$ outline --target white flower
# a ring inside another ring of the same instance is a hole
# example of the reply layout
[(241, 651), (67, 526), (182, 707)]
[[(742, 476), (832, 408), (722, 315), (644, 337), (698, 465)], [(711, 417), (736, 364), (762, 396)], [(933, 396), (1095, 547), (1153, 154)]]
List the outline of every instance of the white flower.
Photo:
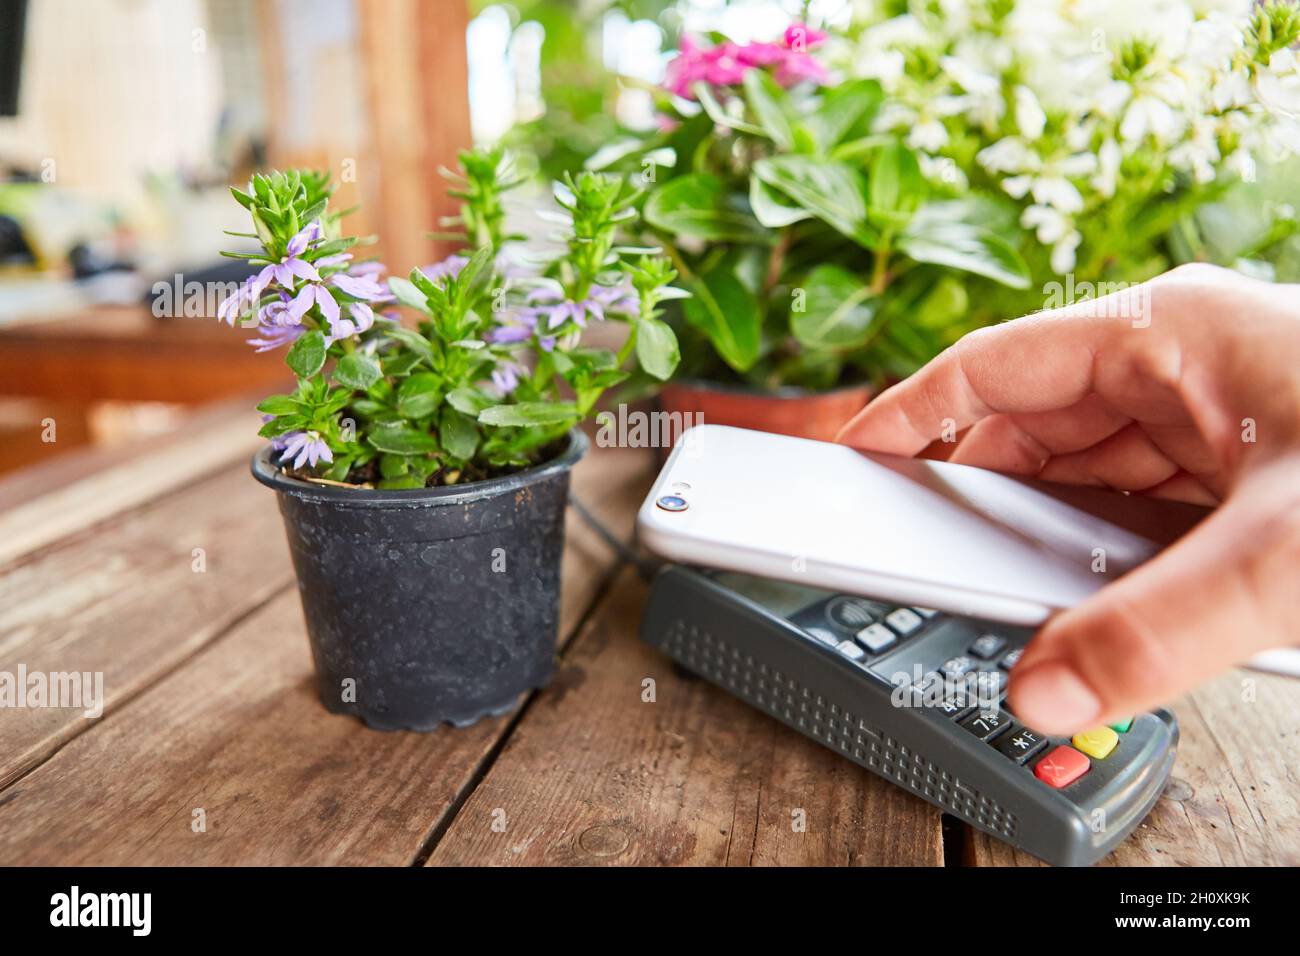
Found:
[(942, 69), (963, 89), (975, 96), (991, 96), (1000, 94), (1001, 86), (998, 77), (982, 70), (976, 65), (953, 56), (945, 56), (940, 61)]
[(1026, 228), (1035, 230), (1035, 236), (1040, 243), (1052, 246), (1051, 267), (1058, 274), (1070, 273), (1076, 262), (1076, 250), (1082, 238), (1070, 219), (1051, 207), (1036, 204), (1028, 206), (1023, 212), (1019, 223)]
[(895, 50), (881, 50), (862, 55), (857, 73), (860, 77), (878, 80), (886, 90), (892, 90), (903, 76), (905, 68), (905, 59), (902, 52)]
[(1170, 150), (1169, 161), (1176, 168), (1190, 171), (1196, 182), (1203, 184), (1213, 182), (1216, 177), (1216, 164), (1220, 158), (1217, 133), (1217, 123), (1212, 117), (1197, 117), (1192, 123), (1192, 136)]
[(1122, 154), (1119, 146), (1112, 138), (1107, 138), (1102, 144), (1098, 151), (1098, 167), (1097, 171), (1091, 180), (1092, 187), (1104, 198), (1108, 198), (1114, 195), (1118, 180), (1118, 174), (1122, 158)]
[(1258, 72), (1256, 79), (1256, 88), (1259, 98), (1270, 111), (1291, 119), (1300, 118), (1300, 68), (1295, 51), (1289, 48), (1275, 51), (1271, 56), (1268, 70)]
[(1083, 210), (1084, 202), (1078, 189), (1065, 177), (1057, 175), (1034, 178), (1030, 191), (1036, 203), (1053, 207), (1064, 213), (1075, 213)]
[(1210, 103), (1214, 109), (1221, 112), (1247, 104), (1253, 99), (1249, 73), (1246, 69), (1237, 69), (1218, 73), (1213, 79), (1210, 90)]
[(946, 185), (961, 190), (969, 188), (969, 182), (965, 173), (951, 158), (933, 156), (923, 153), (917, 156), (923, 176), (928, 180)]
[(1187, 64), (1210, 70), (1217, 69), (1230, 60), (1235, 52), (1242, 48), (1244, 38), (1241, 30), (1232, 17), (1220, 11), (1210, 11), (1207, 15), (1190, 26), (1184, 50), (1184, 59)]
[(1042, 136), (1046, 123), (1046, 115), (1033, 91), (1024, 85), (1020, 85), (1014, 88), (1016, 123), (1021, 133), (1026, 139), (1035, 140)]
[[(1012, 198), (1020, 199), (1031, 194), (1035, 203), (1054, 208), (1066, 214), (1076, 213), (1084, 209), (1084, 198), (1071, 180), (1090, 175), (1097, 167), (1097, 158), (1089, 153), (1078, 153), (1044, 162), (1035, 154), (1020, 157), (1014, 154), (1015, 146), (1005, 148), (1005, 156), (992, 156), (991, 160), (1020, 161), (1019, 169), (1027, 172), (1002, 180), (1002, 187)], [(989, 169), (984, 150), (977, 158)], [(1005, 171), (1018, 171), (1007, 167)]]
[(1006, 137), (980, 151), (976, 157), (977, 162), (988, 172), (994, 174), (1006, 172), (1018, 173), (1028, 171), (1035, 171), (1041, 167), (1041, 158), (1019, 137)]
[(909, 147), (929, 153), (939, 152), (949, 141), (948, 133), (942, 122), (936, 119), (930, 118), (914, 125), (906, 138), (906, 143)]
[(1134, 143), (1139, 142), (1151, 134), (1160, 143), (1170, 142), (1180, 134), (1185, 124), (1184, 118), (1172, 109), (1168, 103), (1155, 95), (1143, 94), (1135, 97), (1126, 110), (1119, 131), (1121, 139)]

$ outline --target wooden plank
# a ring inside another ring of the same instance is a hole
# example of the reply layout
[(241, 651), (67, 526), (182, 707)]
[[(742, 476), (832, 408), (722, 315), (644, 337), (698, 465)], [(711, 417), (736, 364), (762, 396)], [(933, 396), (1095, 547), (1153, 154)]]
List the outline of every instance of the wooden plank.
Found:
[(156, 318), (142, 307), (99, 308), (65, 319), (20, 324), (0, 330), (0, 394), (56, 398), (66, 401), (154, 401), (201, 404), (260, 388), (264, 393), (293, 385), (280, 353), (256, 353), (245, 341), (255, 335), (252, 329), (231, 329), (211, 318)]
[[(102, 672), (106, 714), (110, 713), (226, 629), (241, 616), (290, 586), (292, 574), (273, 493), (254, 482), (242, 464), (226, 467), (210, 480), (193, 482), (182, 491), (65, 542), (0, 575), (0, 670), (15, 674), (20, 663), (31, 672)], [(73, 737), (96, 726), (76, 709), (19, 708), (6, 711), (0, 726), (0, 788), (31, 769)], [(111, 482), (95, 481), (105, 504), (120, 504), (123, 491)], [(87, 508), (69, 507), (66, 524), (87, 516)], [(202, 572), (195, 571), (195, 548), (202, 548)]]
[[(88, 732), (82, 734), (0, 794), (0, 863), (120, 864), (247, 863), (251, 864), (410, 863), (427, 837), (451, 812), (511, 722), (511, 716), (486, 720), (464, 730), (443, 729), (430, 734), (374, 732), (353, 719), (327, 714), (314, 697), (309, 653), (296, 592), (288, 589)], [(601, 518), (624, 533), (649, 480), (653, 460), (644, 453), (619, 451), (594, 453), (575, 471), (574, 488)], [(561, 635), (570, 634), (617, 562), (611, 549), (570, 512), (563, 576)], [(205, 811), (207, 832), (191, 831), (194, 809)], [(128, 643), (134, 635), (122, 628), (111, 639)], [(190, 597), (184, 594), (163, 607), (182, 607)]]
[[(1300, 739), (1300, 680), (1236, 669), (1216, 678), (1173, 705), (1181, 731), (1178, 757), (1167, 789), (1145, 822), (1101, 864), (1116, 866), (1245, 866), (1300, 865), (1300, 785), (1294, 760), (1295, 742)], [(972, 865), (1043, 865), (1039, 860), (972, 830), (967, 844), (966, 861)]]
[[(255, 428), (259, 421), (250, 417), (250, 411), (265, 393), (259, 392), (238, 398), (199, 407), (187, 412), (174, 430), (115, 444), (59, 450), (63, 440), (62, 424), (58, 428), (58, 442), (46, 447), (44, 460), (27, 466), (19, 472), (0, 475), (0, 514), (118, 466), (167, 448), (185, 436), (213, 426), (221, 427), (236, 419), (243, 421), (248, 428)], [(233, 453), (232, 463), (247, 453), (247, 445), (241, 444)]]
[(257, 437), (258, 417), (251, 409), (192, 431), (184, 428), (174, 439), (152, 448), (148, 453), (125, 460), (70, 485), (56, 489), (0, 515), (0, 567), (26, 554), (124, 511), (140, 506), (173, 490), (203, 478), (252, 454), (264, 440)]
[[(704, 681), (676, 675), (669, 661), (635, 639), (646, 588), (629, 568), (567, 653), (558, 679), (534, 700), (494, 764), (431, 854), (428, 865), (679, 865), (829, 865), (942, 864), (939, 811), (754, 710)], [(643, 701), (643, 681), (655, 681), (655, 701)]]

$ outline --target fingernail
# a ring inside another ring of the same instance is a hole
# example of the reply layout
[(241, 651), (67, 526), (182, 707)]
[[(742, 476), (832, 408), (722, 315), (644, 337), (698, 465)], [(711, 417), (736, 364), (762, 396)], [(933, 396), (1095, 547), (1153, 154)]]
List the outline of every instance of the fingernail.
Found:
[(1071, 732), (1085, 729), (1100, 716), (1101, 704), (1097, 695), (1067, 664), (1059, 662), (1051, 662), (1040, 665), (1021, 675), (1017, 675), (1010, 690), (1014, 712), (1030, 727), (1049, 733)]

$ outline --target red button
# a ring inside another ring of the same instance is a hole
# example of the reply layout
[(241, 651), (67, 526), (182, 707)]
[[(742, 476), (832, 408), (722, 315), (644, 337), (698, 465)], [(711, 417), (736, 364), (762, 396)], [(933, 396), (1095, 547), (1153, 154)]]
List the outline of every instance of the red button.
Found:
[(1054, 788), (1063, 788), (1076, 780), (1089, 770), (1090, 762), (1086, 756), (1070, 746), (1062, 745), (1052, 750), (1035, 765), (1034, 772), (1038, 778)]

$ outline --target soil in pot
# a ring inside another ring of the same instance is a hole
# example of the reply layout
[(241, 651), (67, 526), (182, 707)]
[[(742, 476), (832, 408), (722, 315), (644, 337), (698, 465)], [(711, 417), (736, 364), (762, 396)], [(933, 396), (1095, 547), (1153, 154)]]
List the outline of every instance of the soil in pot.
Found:
[(588, 439), (575, 429), (560, 455), (536, 467), (503, 477), (458, 486), (389, 491), (322, 486), (287, 476), (273, 463), (269, 447), (252, 458), (253, 476), (277, 492), (303, 605), (321, 702), (332, 712), (355, 715), (375, 729), (433, 730), (444, 721), (460, 726), (511, 707), (520, 694), (546, 684), (554, 668), (565, 516), (571, 470), (588, 448)]
[(812, 392), (794, 388), (765, 392), (742, 387), (687, 380), (669, 382), (660, 390), (659, 400), (662, 411), (681, 414), (688, 425), (703, 423), (733, 426), (825, 441), (832, 441), (842, 426), (864, 407), (873, 394), (872, 386), (866, 384), (844, 387), (823, 392)]

